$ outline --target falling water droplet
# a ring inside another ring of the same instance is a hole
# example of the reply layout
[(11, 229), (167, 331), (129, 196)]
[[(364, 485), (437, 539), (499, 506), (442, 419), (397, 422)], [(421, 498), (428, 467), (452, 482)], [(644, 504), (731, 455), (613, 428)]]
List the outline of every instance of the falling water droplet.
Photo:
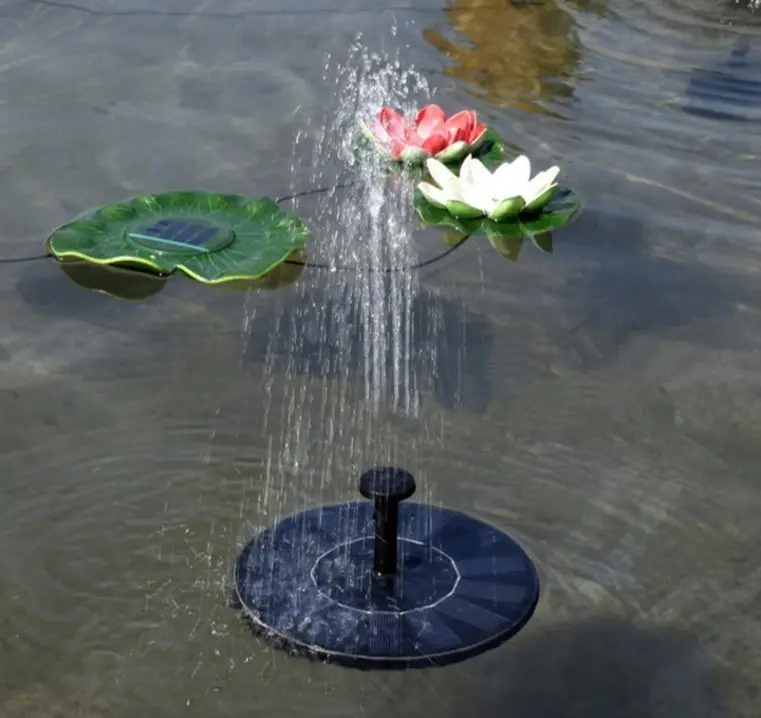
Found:
[[(295, 136), (291, 165), (293, 178), (291, 192), (333, 184), (337, 164), (342, 172), (351, 167), (358, 181), (351, 188), (302, 200), (310, 206), (309, 224), (319, 230), (320, 260), (329, 267), (327, 286), (317, 294), (308, 280), (295, 286), (297, 309), (282, 307), (273, 321), (264, 360), (265, 421), (270, 443), (263, 502), (277, 515), (286, 501), (278, 495), (282, 487), (317, 499), (334, 474), (350, 482), (361, 466), (377, 457), (392, 460), (398, 451), (379, 428), (382, 410), (415, 417), (420, 407), (422, 341), (427, 347), (428, 362), (435, 362), (432, 337), (418, 335), (421, 323), (416, 317), (417, 277), (411, 269), (418, 259), (412, 235), (414, 184), (388, 172), (377, 156), (356, 158), (361, 120), (370, 121), (384, 105), (410, 115), (432, 95), (425, 77), (401, 63), (400, 58), (371, 53), (357, 39), (343, 63), (326, 62), (326, 82), (335, 88), (337, 109), (321, 122), (314, 120)], [(352, 467), (335, 459), (338, 450), (350, 451)], [(304, 478), (296, 489), (290, 478), (297, 469)], [(299, 215), (302, 199), (296, 199), (288, 210)]]

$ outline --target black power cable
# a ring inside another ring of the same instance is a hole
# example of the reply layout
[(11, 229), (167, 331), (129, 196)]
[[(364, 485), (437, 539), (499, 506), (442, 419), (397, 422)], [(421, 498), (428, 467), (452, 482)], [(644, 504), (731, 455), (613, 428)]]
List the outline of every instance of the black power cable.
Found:
[[(344, 266), (306, 261), (286, 260), (286, 264), (315, 269), (325, 269), (333, 271), (364, 271), (370, 273), (376, 272), (389, 273), (394, 273), (417, 270), (427, 267), (446, 257), (463, 244), (468, 237), (467, 235), (440, 254), (421, 262), (411, 265), (378, 269), (368, 267)], [(349, 181), (331, 186), (298, 192), (275, 199), (277, 204), (307, 196), (311, 196), (357, 185), (357, 181)]]
[(25, 263), (49, 258), (53, 255), (47, 254), (24, 256), (16, 258), (0, 258), (0, 265), (7, 264), (12, 264)]
[[(391, 273), (409, 271), (421, 269), (431, 265), (447, 256), (462, 245), (468, 237), (465, 236), (457, 243), (440, 254), (421, 262), (411, 265), (400, 267), (393, 267), (375, 270), (368, 268), (363, 271), (378, 271), (386, 273)], [(355, 180), (326, 187), (322, 187), (303, 191), (280, 197), (275, 200), (277, 204), (309, 196), (326, 193), (356, 185)], [(313, 269), (327, 269), (333, 271), (357, 271), (362, 269), (361, 267), (343, 266), (305, 261), (291, 260), (285, 260), (287, 264), (302, 266)], [(50, 253), (41, 254), (18, 257), (0, 257), (0, 265), (27, 263), (40, 260), (52, 258)]]

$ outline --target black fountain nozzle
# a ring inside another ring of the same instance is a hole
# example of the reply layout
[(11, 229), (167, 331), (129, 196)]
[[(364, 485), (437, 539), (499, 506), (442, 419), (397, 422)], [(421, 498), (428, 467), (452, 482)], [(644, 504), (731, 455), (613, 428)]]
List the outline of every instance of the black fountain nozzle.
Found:
[(374, 502), (375, 537), (374, 554), (374, 572), (379, 575), (387, 576), (395, 574), (397, 569), (398, 522), (399, 503), (413, 495), (416, 489), (415, 481), (412, 475), (403, 469), (392, 467), (376, 467), (365, 472), (359, 479), (359, 490), (362, 496)]

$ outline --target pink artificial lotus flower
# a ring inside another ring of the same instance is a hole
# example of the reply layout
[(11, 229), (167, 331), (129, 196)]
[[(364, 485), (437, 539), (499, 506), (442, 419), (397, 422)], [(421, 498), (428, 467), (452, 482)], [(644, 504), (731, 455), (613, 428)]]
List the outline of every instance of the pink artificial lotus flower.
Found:
[(431, 104), (422, 108), (411, 122), (389, 107), (382, 107), (374, 129), (364, 126), (372, 139), (389, 155), (395, 160), (411, 164), (422, 164), (428, 157), (433, 157), (443, 162), (454, 162), (476, 151), (484, 143), (487, 133), (486, 125), (477, 123), (476, 111), (464, 110), (453, 115), (447, 119), (445, 113), (438, 105)]

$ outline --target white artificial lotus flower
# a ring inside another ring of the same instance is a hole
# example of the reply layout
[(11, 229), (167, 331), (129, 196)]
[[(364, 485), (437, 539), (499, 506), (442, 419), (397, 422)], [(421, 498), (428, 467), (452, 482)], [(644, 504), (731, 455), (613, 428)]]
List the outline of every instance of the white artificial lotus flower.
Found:
[(433, 158), (427, 160), (426, 165), (431, 177), (438, 187), (426, 182), (419, 183), (418, 188), (428, 202), (438, 207), (448, 210), (453, 216), (461, 218), (476, 218), (485, 216), (495, 221), (504, 221), (526, 212), (536, 212), (549, 202), (556, 187), (555, 181), (560, 167), (554, 166), (539, 173), (532, 179), (530, 161), (524, 154), (512, 161), (501, 165), (492, 173), (476, 158), (469, 156), (462, 162), (459, 178), (441, 162)]

